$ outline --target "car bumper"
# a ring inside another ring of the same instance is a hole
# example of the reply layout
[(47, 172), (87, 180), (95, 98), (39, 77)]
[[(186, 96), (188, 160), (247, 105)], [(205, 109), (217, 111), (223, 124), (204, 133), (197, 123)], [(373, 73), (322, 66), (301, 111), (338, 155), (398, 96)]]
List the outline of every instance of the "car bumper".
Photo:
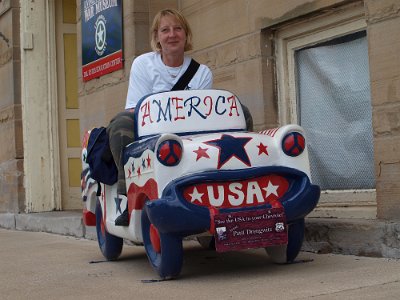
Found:
[(155, 225), (160, 232), (186, 236), (213, 230), (213, 214), (220, 212), (233, 212), (246, 210), (271, 208), (270, 204), (255, 205), (251, 207), (231, 208), (218, 209), (195, 205), (183, 199), (182, 192), (183, 188), (189, 185), (200, 182), (209, 181), (220, 181), (260, 176), (267, 174), (278, 174), (290, 179), (291, 188), (280, 200), (285, 211), (286, 220), (289, 224), (295, 221), (303, 218), (315, 208), (318, 202), (320, 195), (320, 188), (316, 185), (312, 185), (307, 175), (300, 171), (295, 169), (280, 167), (265, 167), (254, 169), (204, 172), (200, 174), (184, 178), (172, 182), (165, 188), (162, 198), (150, 201), (144, 206), (151, 222)]

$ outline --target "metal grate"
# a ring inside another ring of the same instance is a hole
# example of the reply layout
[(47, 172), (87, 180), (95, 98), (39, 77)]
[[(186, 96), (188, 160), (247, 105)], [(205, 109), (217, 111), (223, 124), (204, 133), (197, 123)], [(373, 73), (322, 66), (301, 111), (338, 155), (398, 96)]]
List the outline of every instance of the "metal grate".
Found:
[(371, 106), (367, 40), (364, 32), (362, 32), (322, 44), (297, 51), (295, 55), (297, 74), (298, 109), (300, 123), (306, 130), (310, 156), (312, 180), (324, 190), (370, 189), (375, 187), (372, 122), (372, 110)]

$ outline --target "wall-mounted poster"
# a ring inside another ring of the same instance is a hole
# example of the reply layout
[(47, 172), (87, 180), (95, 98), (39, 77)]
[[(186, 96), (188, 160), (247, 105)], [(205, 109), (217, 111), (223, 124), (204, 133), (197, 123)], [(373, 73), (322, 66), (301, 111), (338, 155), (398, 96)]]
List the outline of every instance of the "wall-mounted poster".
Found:
[(82, 41), (82, 70), (83, 80), (86, 81), (102, 76), (122, 68), (123, 55), (122, 46), (123, 43), (122, 38), (123, 34), (122, 29), (122, 0), (81, 0), (81, 7)]

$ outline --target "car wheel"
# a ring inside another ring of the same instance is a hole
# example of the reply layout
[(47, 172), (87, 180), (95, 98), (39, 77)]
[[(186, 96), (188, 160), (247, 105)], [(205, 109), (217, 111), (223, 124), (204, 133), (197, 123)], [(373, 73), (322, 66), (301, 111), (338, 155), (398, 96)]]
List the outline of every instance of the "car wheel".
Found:
[(294, 261), (301, 249), (304, 237), (304, 230), (305, 226), (304, 219), (302, 219), (288, 225), (288, 245), (282, 245), (267, 247), (266, 250), (271, 259), (276, 263), (291, 263)]
[(96, 213), (95, 211), (96, 219), (96, 227), (98, 243), (101, 251), (104, 257), (108, 260), (113, 260), (117, 259), (120, 255), (122, 251), (123, 243), (123, 239), (115, 236), (109, 233), (106, 228), (104, 221), (103, 214), (100, 202), (97, 200), (96, 207)]
[(143, 241), (146, 253), (151, 264), (158, 274), (163, 279), (170, 279), (178, 276), (181, 270), (183, 261), (183, 254), (182, 237), (159, 232), (155, 226), (150, 222), (145, 206), (142, 211), (142, 231)]

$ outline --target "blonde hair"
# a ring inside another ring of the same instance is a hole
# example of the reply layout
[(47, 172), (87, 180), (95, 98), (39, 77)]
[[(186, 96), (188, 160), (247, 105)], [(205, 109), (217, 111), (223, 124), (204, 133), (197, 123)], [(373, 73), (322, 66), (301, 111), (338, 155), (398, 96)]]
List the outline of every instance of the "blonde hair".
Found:
[(163, 9), (157, 13), (153, 20), (153, 23), (151, 27), (151, 33), (150, 31), (151, 39), (150, 43), (152, 50), (160, 53), (162, 49), (160, 44), (157, 40), (157, 36), (159, 27), (160, 26), (161, 18), (165, 16), (172, 16), (176, 18), (182, 27), (186, 34), (186, 41), (184, 51), (188, 51), (193, 49), (192, 40), (192, 32), (189, 24), (184, 16), (178, 11), (174, 9)]

